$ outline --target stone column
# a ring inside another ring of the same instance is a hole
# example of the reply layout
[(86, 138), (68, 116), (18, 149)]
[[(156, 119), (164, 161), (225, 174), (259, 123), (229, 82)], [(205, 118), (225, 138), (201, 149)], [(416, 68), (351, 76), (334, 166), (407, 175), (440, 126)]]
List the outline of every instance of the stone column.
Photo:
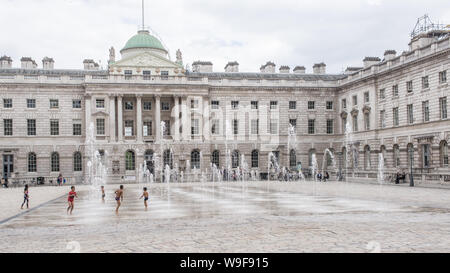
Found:
[(161, 139), (161, 134), (160, 130), (161, 122), (161, 104), (160, 95), (156, 95), (155, 98), (155, 139), (156, 141), (160, 141)]
[(202, 123), (203, 127), (202, 131), (203, 130), (204, 141), (209, 141), (210, 139), (210, 116), (209, 101), (209, 97), (203, 97), (202, 104), (203, 102), (203, 121)]
[(114, 142), (116, 141), (115, 128), (115, 95), (111, 94), (109, 96), (109, 128), (110, 142)]
[(188, 116), (189, 112), (187, 106), (187, 98), (188, 97), (184, 96), (182, 98), (182, 129), (183, 127), (182, 135), (182, 139), (185, 141), (189, 140), (188, 139), (188, 133), (190, 129), (188, 123), (188, 118), (191, 118), (189, 117)]
[(143, 133), (142, 114), (142, 96), (143, 95), (139, 94), (135, 97), (137, 97), (137, 101), (136, 108), (137, 106), (136, 113), (136, 118), (137, 136), (137, 142), (139, 142), (139, 143), (143, 141)]
[(122, 101), (123, 95), (119, 95), (118, 98), (117, 109), (118, 107), (118, 116), (117, 120), (118, 124), (118, 141), (121, 142), (123, 141), (123, 105)]
[(174, 108), (174, 139), (175, 141), (179, 141), (180, 139), (180, 127), (179, 112), (180, 114), (179, 105), (179, 98), (181, 98), (177, 95), (175, 96), (174, 97), (174, 103), (175, 101)]
[(87, 94), (85, 97), (85, 132), (86, 138), (87, 138), (89, 134), (89, 130), (91, 122), (91, 98), (92, 98), (90, 94)]

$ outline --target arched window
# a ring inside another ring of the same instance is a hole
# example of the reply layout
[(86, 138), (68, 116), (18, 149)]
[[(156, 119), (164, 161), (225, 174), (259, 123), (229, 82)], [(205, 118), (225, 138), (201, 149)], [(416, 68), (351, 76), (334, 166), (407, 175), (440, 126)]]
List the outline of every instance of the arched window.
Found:
[(315, 155), (316, 151), (315, 149), (310, 149), (309, 152), (308, 161), (309, 167), (312, 167), (313, 165), (313, 155)]
[(28, 172), (37, 172), (37, 158), (35, 153), (32, 152), (28, 154)]
[(380, 152), (383, 157), (384, 167), (387, 167), (386, 152), (386, 147), (383, 145), (381, 145), (380, 148)]
[(51, 155), (51, 171), (54, 172), (59, 172), (60, 170), (60, 165), (59, 154), (57, 152), (53, 152)]
[(440, 156), (441, 166), (444, 167), (448, 167), (449, 165), (448, 148), (448, 146), (447, 141), (443, 140), (440, 144)]
[(211, 156), (211, 163), (215, 165), (218, 169), (219, 168), (220, 158), (220, 152), (218, 150), (214, 150)]
[(239, 167), (240, 161), (240, 154), (238, 150), (234, 150), (232, 153), (232, 168), (236, 168)]
[(82, 171), (82, 156), (80, 152), (75, 152), (73, 156), (73, 171), (78, 172)]
[(398, 168), (399, 167), (400, 167), (399, 147), (396, 143), (393, 147), (393, 161), (394, 167)]
[(352, 167), (355, 169), (357, 169), (359, 165), (359, 150), (358, 146), (355, 145), (351, 147), (353, 161), (352, 159)]
[(326, 160), (326, 166), (327, 168), (331, 166), (333, 167), (337, 167), (333, 165), (333, 159), (332, 154), (334, 157), (334, 150), (331, 148), (330, 147), (326, 153), (325, 152)]
[(154, 161), (153, 157), (154, 155), (154, 151), (152, 150), (146, 150), (145, 154), (144, 155), (144, 159), (146, 163), (146, 166), (150, 173), (154, 174)]
[(165, 150), (163, 154), (163, 157), (164, 169), (167, 164), (170, 168), (171, 169), (173, 168), (173, 164), (172, 155), (171, 151), (168, 149), (166, 150)]
[(125, 162), (126, 166), (126, 170), (129, 171), (134, 171), (135, 169), (135, 152), (131, 150), (128, 150), (126, 153)]
[(371, 160), (370, 155), (371, 157), (370, 151), (370, 147), (371, 146), (367, 145), (364, 148), (364, 166), (365, 170), (370, 170), (371, 168)]
[(201, 165), (200, 164), (200, 152), (197, 150), (193, 150), (191, 153), (191, 169), (200, 169)]
[(259, 166), (259, 154), (258, 150), (253, 150), (251, 154), (251, 164), (252, 168), (258, 168)]
[(296, 151), (293, 149), (290, 150), (289, 158), (289, 162), (290, 162), (289, 166), (292, 167), (296, 167), (297, 160), (296, 157)]
[(412, 143), (409, 143), (407, 146), (407, 157), (408, 167), (412, 165), (413, 167), (414, 165), (414, 147)]

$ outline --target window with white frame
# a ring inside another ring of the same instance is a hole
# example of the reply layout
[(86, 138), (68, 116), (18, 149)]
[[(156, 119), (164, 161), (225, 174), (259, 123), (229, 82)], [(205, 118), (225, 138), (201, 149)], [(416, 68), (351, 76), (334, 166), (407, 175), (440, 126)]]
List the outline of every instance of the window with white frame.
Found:
[(4, 135), (7, 136), (12, 136), (13, 134), (13, 120), (11, 119), (6, 119), (2, 120), (4, 121)]
[(308, 101), (308, 110), (314, 110), (315, 108), (315, 101)]
[(381, 128), (385, 128), (386, 126), (386, 118), (385, 114), (386, 114), (385, 110), (381, 110), (380, 113), (380, 126)]
[(385, 98), (386, 94), (385, 93), (385, 88), (381, 89), (379, 91), (379, 96), (380, 100), (386, 99)]
[(254, 135), (258, 135), (259, 133), (259, 119), (252, 119), (251, 122), (251, 134)]
[(334, 128), (334, 120), (332, 119), (327, 119), (326, 128), (327, 134), (333, 134)]
[(297, 106), (296, 102), (297, 101), (289, 101), (289, 110), (296, 110), (296, 104)]
[(32, 152), (28, 154), (28, 172), (37, 172), (37, 157), (35, 153)]
[(75, 99), (73, 100), (72, 101), (72, 108), (77, 109), (81, 109), (81, 100), (79, 99)]
[(239, 108), (239, 101), (231, 101), (231, 108), (234, 109), (234, 110)]
[(394, 97), (398, 97), (399, 94), (398, 89), (398, 84), (394, 85), (392, 87), (392, 96)]
[(75, 152), (73, 156), (73, 171), (76, 172), (81, 172), (82, 170), (82, 156), (80, 152)]
[(144, 111), (148, 111), (152, 110), (152, 102), (150, 101), (144, 101), (143, 104), (143, 109)]
[(105, 119), (101, 118), (97, 118), (99, 119), (96, 119), (96, 123), (97, 135), (105, 135)]
[(82, 134), (82, 121), (79, 119), (74, 119), (73, 122), (73, 136), (81, 136)]
[(289, 123), (295, 130), (297, 126), (297, 119), (289, 119)]
[(233, 119), (232, 121), (233, 133), (234, 135), (238, 135), (239, 133), (239, 123), (237, 119)]
[(423, 122), (428, 122), (430, 120), (429, 113), (429, 101), (423, 101), (422, 104), (423, 118)]
[(251, 109), (253, 110), (257, 110), (259, 105), (258, 106), (258, 101), (251, 101)]
[(219, 119), (212, 119), (211, 124), (211, 134), (216, 135), (218, 135), (220, 133), (219, 129), (220, 124)]
[(27, 108), (31, 109), (36, 108), (36, 99), (27, 99)]
[(394, 107), (396, 108), (393, 108), (393, 126), (399, 126), (399, 114), (398, 107)]
[(270, 109), (273, 110), (277, 109), (278, 107), (278, 101), (270, 101)]
[(326, 110), (333, 110), (333, 101), (327, 101), (326, 104)]
[(13, 104), (12, 99), (8, 98), (4, 99), (3, 100), (3, 107), (6, 108), (12, 108), (13, 106)]
[(58, 109), (59, 107), (59, 100), (57, 99), (50, 99), (49, 101), (50, 105), (50, 109)]
[(414, 123), (414, 119), (413, 104), (409, 104), (408, 106), (407, 104), (407, 118), (408, 124), (412, 124)]
[(194, 135), (198, 135), (199, 133), (199, 119), (193, 118), (195, 119), (191, 119), (191, 134)]
[(59, 172), (60, 170), (60, 161), (59, 154), (57, 152), (53, 152), (51, 155), (51, 172)]
[(124, 71), (125, 79), (126, 80), (131, 80), (132, 78), (132, 70), (126, 70)]
[(57, 119), (51, 119), (50, 122), (50, 134), (53, 136), (58, 136), (59, 134), (59, 120)]
[(193, 99), (192, 101), (191, 99), (191, 109), (198, 109), (199, 105), (199, 101), (197, 99)]
[(96, 99), (96, 108), (101, 108), (101, 109), (105, 108), (105, 100), (103, 99)]
[(36, 119), (27, 119), (27, 135), (30, 136), (36, 136)]
[(411, 81), (407, 81), (406, 84), (406, 88), (408, 93), (414, 92), (413, 91), (413, 82)]
[(219, 101), (215, 100), (216, 101), (211, 101), (211, 109), (216, 109), (214, 110), (219, 109), (219, 105), (220, 105)]
[(442, 84), (447, 82), (446, 74), (446, 70), (439, 72), (439, 83)]
[(366, 131), (370, 130), (370, 113), (364, 113), (364, 121), (365, 129)]
[(274, 135), (278, 134), (278, 120), (276, 119), (271, 119), (270, 122), (270, 134)]
[(134, 135), (134, 120), (125, 120), (125, 135), (126, 137), (130, 137)]
[(170, 103), (168, 102), (161, 102), (161, 110), (164, 111), (170, 111)]
[(353, 106), (356, 106), (358, 104), (357, 95), (353, 95), (355, 96), (352, 96), (353, 104)]
[(152, 134), (152, 121), (148, 121), (148, 120), (143, 122), (143, 136), (151, 136)]
[(309, 119), (308, 122), (308, 134), (315, 134), (315, 120), (313, 119)]
[(125, 110), (130, 111), (134, 109), (134, 102), (132, 101), (125, 101)]
[(347, 104), (346, 101), (347, 103), (346, 99), (342, 99), (341, 104), (342, 108), (345, 109), (347, 108)]
[(369, 92), (365, 92), (364, 95), (364, 101), (365, 103), (369, 103), (370, 101), (370, 97)]
[(447, 119), (448, 115), (447, 114), (447, 97), (443, 97), (439, 99), (440, 111), (440, 118), (443, 119)]
[(358, 130), (358, 116), (356, 115), (354, 115), (352, 116), (353, 120), (352, 119), (353, 127), (353, 132), (357, 132)]
[(422, 89), (426, 89), (429, 88), (429, 78), (428, 76), (424, 76), (423, 78), (422, 76)]

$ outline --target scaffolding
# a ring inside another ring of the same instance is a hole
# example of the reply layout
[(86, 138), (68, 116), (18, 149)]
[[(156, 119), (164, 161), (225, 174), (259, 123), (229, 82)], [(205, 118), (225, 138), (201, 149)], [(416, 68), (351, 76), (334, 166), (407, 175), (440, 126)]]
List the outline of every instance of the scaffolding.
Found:
[(411, 38), (413, 38), (421, 34), (435, 31), (439, 33), (444, 32), (444, 33), (450, 31), (450, 25), (441, 24), (437, 23), (437, 24), (433, 23), (427, 14), (423, 16), (418, 18), (415, 26), (412, 32), (411, 33)]

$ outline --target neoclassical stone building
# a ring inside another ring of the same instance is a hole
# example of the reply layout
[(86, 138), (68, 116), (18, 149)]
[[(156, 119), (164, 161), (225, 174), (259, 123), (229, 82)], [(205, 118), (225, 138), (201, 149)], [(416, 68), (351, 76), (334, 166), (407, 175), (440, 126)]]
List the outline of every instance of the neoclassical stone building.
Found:
[[(324, 62), (314, 65), (312, 73), (307, 73), (305, 67), (297, 66), (292, 70), (287, 66), (280, 66), (277, 72), (274, 62), (268, 62), (256, 73), (241, 73), (237, 62), (228, 62), (224, 72), (213, 72), (212, 62), (195, 62), (188, 71), (184, 67), (180, 50), (174, 62), (168, 58), (168, 51), (156, 37), (143, 29), (129, 40), (121, 51), (121, 59), (116, 61), (115, 49), (111, 48), (108, 69), (103, 71), (92, 59), (83, 61), (84, 69), (76, 70), (54, 69), (54, 59), (45, 57), (40, 68), (32, 58), (22, 57), (20, 68), (13, 67), (11, 57), (0, 57), (0, 162), (3, 176), (13, 178), (56, 177), (60, 172), (73, 183), (83, 182), (89, 158), (86, 147), (87, 136), (93, 135), (96, 147), (108, 167), (108, 175), (111, 181), (136, 180), (138, 169), (145, 161), (158, 178), (161, 170), (155, 170), (152, 159), (156, 155), (166, 164), (186, 172), (187, 167), (209, 171), (211, 162), (222, 168), (229, 164), (233, 169), (247, 163), (249, 168), (264, 176), (268, 168), (268, 154), (273, 151), (281, 165), (294, 169), (300, 161), (305, 171), (312, 163), (312, 154), (316, 155), (319, 167), (334, 172), (339, 169), (347, 171), (351, 177), (376, 178), (380, 153), (384, 154), (384, 167), (388, 173), (403, 169), (407, 172), (412, 157), (414, 172), (418, 179), (432, 180), (449, 179), (448, 146), (450, 135), (447, 100), (450, 94), (447, 76), (450, 60), (450, 46), (448, 30), (433, 30), (415, 35), (411, 41), (409, 50), (399, 54), (392, 50), (386, 50), (383, 59), (376, 57), (365, 57), (363, 67), (349, 67), (343, 74), (327, 74)], [(334, 167), (326, 149), (332, 150), (337, 162)], [(295, 136), (289, 136), (289, 123), (295, 128)], [(164, 121), (165, 129), (159, 125)]]

